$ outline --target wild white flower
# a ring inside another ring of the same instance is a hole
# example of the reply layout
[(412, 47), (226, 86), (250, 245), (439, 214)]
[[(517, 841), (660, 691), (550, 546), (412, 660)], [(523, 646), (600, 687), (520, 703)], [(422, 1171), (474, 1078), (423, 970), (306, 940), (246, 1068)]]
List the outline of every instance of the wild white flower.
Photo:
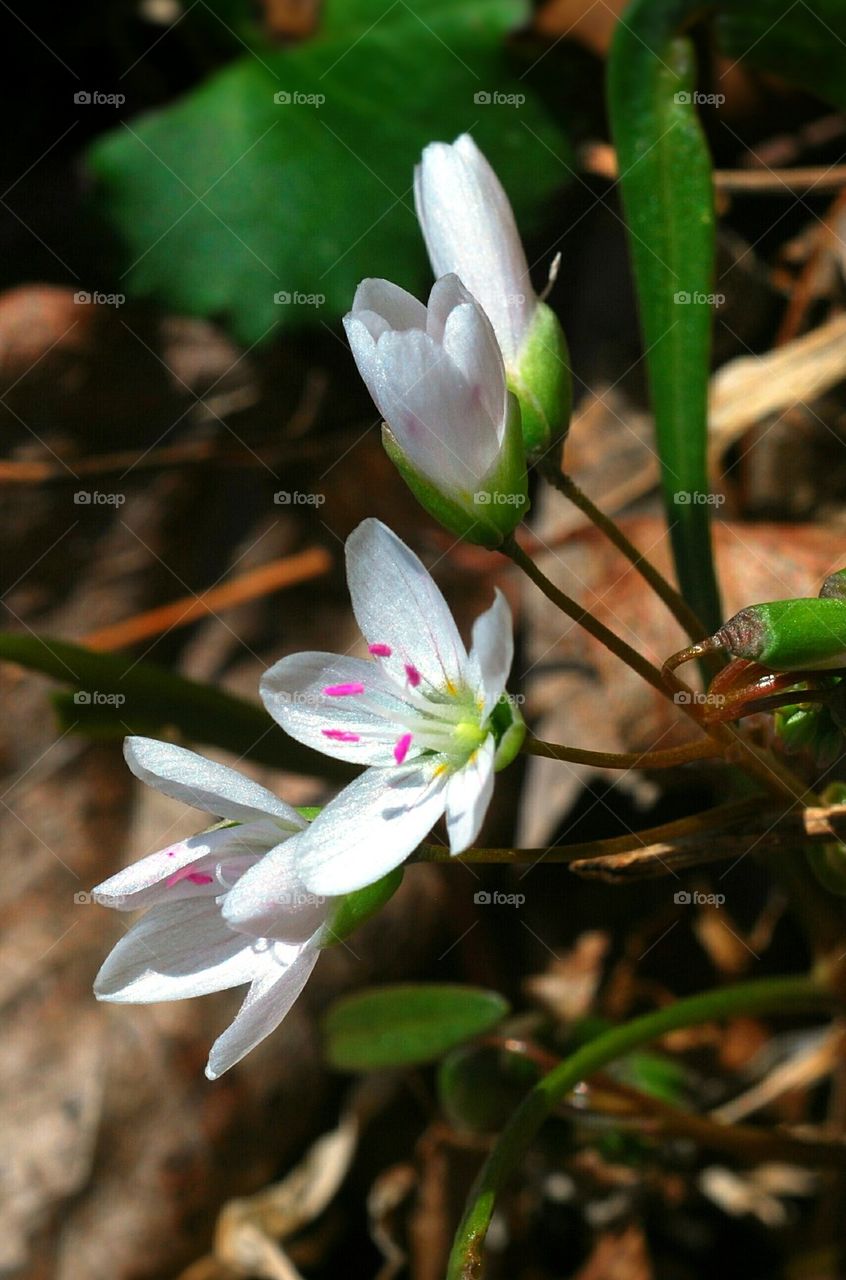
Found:
[[(140, 859), (93, 890), (96, 902), (125, 911), (149, 908), (112, 950), (96, 978), (95, 993), (100, 1000), (128, 1003), (148, 1003), (188, 998), (249, 983), (250, 989), (234, 1021), (212, 1046), (205, 1074), (213, 1080), (237, 1062), (279, 1025), (301, 992), (317, 960), (334, 904), (307, 891), (298, 873), (297, 845), (307, 824), (295, 810), (250, 779), (178, 746), (137, 737), (126, 740), (125, 759), (137, 777), (170, 797), (231, 821)], [(251, 917), (261, 923), (262, 936), (251, 936), (230, 926), (225, 917), (226, 898), (236, 886), (244, 886), (251, 901)], [(273, 879), (259, 899), (253, 899), (246, 873), (273, 852)]]
[(491, 166), (469, 134), (462, 135), (452, 144), (436, 142), (426, 146), (414, 176), (415, 205), (435, 277), (456, 273), (490, 319), (503, 354), (509, 385), (521, 404), (525, 445), (530, 454), (546, 447), (566, 431), (570, 408), (571, 382), (565, 337), (553, 312), (540, 300), (532, 285), (526, 258), (509, 199)]
[[(444, 598), (420, 560), (380, 521), (368, 518), (353, 532), (346, 544), (348, 582), (355, 616), (371, 653), (370, 660), (322, 653), (300, 653), (284, 658), (264, 676), (261, 688), (266, 707), (291, 736), (328, 754), (369, 767), (316, 818), (301, 841), (299, 870), (306, 887), (316, 894), (342, 894), (371, 883), (403, 862), (445, 812), (452, 854), (467, 849), (478, 834), (492, 794), (494, 770), (507, 764), (517, 752), (523, 735), (522, 719), (504, 692), (514, 653), (509, 605), (498, 591), (493, 605), (475, 621), (469, 656)], [(250, 875), (255, 884), (273, 877), (274, 852)]]
[(497, 546), (525, 514), (527, 485), (518, 411), (506, 388), (502, 356), (490, 321), (456, 276), (447, 275), (437, 281), (430, 294), (428, 308), (404, 290), (387, 281), (372, 279), (361, 282), (344, 326), (360, 372), (386, 424), (385, 447), (418, 498), (441, 522), (464, 538)]

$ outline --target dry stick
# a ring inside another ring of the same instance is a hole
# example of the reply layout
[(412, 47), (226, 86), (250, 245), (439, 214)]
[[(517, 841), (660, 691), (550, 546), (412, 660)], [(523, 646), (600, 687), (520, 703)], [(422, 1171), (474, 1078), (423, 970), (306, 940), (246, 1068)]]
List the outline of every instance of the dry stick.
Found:
[(190, 595), (90, 633), (79, 642), (91, 649), (105, 651), (126, 648), (168, 630), (187, 625), (195, 620), (317, 577), (327, 572), (333, 563), (330, 554), (323, 547), (314, 547), (291, 556), (275, 560), (238, 576), (233, 580), (196, 595)]
[(707, 632), (701, 621), (676, 589), (634, 545), (613, 520), (599, 509), (569, 475), (565, 474), (556, 464), (550, 462), (539, 467), (542, 475), (564, 496), (586, 515), (589, 519), (630, 562), (636, 570), (663, 602), (693, 642), (705, 638)]

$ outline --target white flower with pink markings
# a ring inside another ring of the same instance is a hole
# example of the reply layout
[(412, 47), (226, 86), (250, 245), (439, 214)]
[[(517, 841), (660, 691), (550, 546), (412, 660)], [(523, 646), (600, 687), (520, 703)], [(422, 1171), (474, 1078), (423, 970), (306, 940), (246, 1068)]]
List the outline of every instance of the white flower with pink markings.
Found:
[[(369, 659), (302, 652), (283, 659), (262, 679), (262, 697), (273, 717), (297, 740), (341, 759), (370, 766), (318, 816), (298, 843), (299, 873), (307, 888), (317, 894), (343, 894), (374, 882), (404, 861), (445, 813), (451, 853), (461, 853), (476, 840), (492, 794), (494, 771), (513, 759), (523, 737), (522, 719), (504, 690), (513, 658), (512, 622), (508, 605), (498, 590), (493, 605), (475, 621), (469, 655), (444, 598), (420, 560), (380, 521), (368, 518), (353, 532), (346, 544), (348, 581), (355, 615), (369, 649)], [(273, 879), (274, 852), (251, 874), (254, 882)]]

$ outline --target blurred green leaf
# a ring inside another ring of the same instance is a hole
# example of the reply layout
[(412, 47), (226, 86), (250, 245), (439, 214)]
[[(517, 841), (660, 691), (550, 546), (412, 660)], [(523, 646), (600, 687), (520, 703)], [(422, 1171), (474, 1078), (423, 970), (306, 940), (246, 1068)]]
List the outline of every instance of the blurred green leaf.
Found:
[(353, 994), (335, 1003), (326, 1016), (324, 1026), (328, 1059), (335, 1068), (351, 1071), (364, 1071), (432, 1062), (452, 1048), (492, 1028), (509, 1012), (509, 1006), (502, 996), (488, 990), (454, 984), (396, 984)]
[(721, 613), (711, 546), (706, 450), (715, 237), (714, 204), (710, 157), (693, 100), (695, 84), (693, 50), (689, 41), (671, 38), (683, 4), (669, 0), (635, 0), (616, 29), (609, 69), (609, 105), (620, 170), (620, 183), (627, 220), (662, 471), (663, 490), (680, 588), (708, 631), (719, 628)]
[[(98, 140), (88, 155), (96, 180), (94, 207), (121, 241), (126, 291), (179, 311), (225, 318), (241, 341), (258, 341), (277, 326), (298, 327), (337, 317), (350, 308), (355, 286), (364, 276), (386, 276), (409, 288), (420, 288), (426, 262), (413, 208), (412, 171), (424, 144), (470, 129), (499, 172), (525, 227), (563, 177), (571, 149), (540, 100), (508, 64), (504, 36), (529, 18), (526, 0), (395, 0), (329, 0), (317, 36), (283, 50), (255, 37), (251, 49), (173, 106), (138, 119)], [(477, 94), (523, 95), (524, 104), (474, 102)], [(273, 302), (276, 295), (325, 296), (324, 305)]]
[(721, 8), (718, 24), (720, 45), (727, 54), (747, 66), (781, 76), (841, 108), (846, 110), (846, 56), (843, 0), (800, 0), (793, 4), (786, 4), (781, 0), (735, 0)]
[(690, 1079), (684, 1064), (659, 1054), (646, 1052), (636, 1052), (625, 1057), (613, 1066), (611, 1073), (624, 1083), (664, 1102), (678, 1106), (688, 1102)]
[(346, 779), (351, 772), (338, 762), (308, 749), (287, 736), (262, 707), (212, 686), (189, 681), (153, 664), (136, 660), (131, 654), (99, 653), (52, 638), (0, 632), (0, 658), (43, 673), (71, 686), (77, 691), (75, 695), (60, 695), (56, 700), (61, 726), (94, 737), (122, 737), (133, 733), (152, 734), (175, 730), (192, 742), (217, 746), (258, 763), (295, 772)]
[(471, 1046), (458, 1047), (442, 1061), (438, 1070), (438, 1091), (441, 1105), (450, 1123), (456, 1128), (481, 1133), (493, 1133), (499, 1131), (527, 1092), (538, 1080), (541, 1073), (537, 1064), (525, 1055), (494, 1046)]

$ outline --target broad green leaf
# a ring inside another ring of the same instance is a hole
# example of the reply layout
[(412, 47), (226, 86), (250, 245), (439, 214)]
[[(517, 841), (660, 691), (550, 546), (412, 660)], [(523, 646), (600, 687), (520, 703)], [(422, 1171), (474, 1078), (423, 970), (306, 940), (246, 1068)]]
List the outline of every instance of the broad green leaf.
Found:
[(639, 304), (661, 467), (663, 491), (680, 585), (684, 596), (709, 632), (719, 628), (721, 615), (711, 547), (706, 456), (707, 432), (707, 395), (714, 286), (715, 232), (711, 162), (693, 99), (695, 80), (691, 42), (673, 38), (675, 26), (687, 7), (678, 0), (635, 0), (616, 29), (609, 69), (609, 104)]
[(480, 1133), (492, 1133), (500, 1130), (528, 1090), (540, 1078), (540, 1068), (527, 1056), (494, 1046), (471, 1046), (455, 1048), (441, 1063), (438, 1070), (438, 1091), (441, 1105), (449, 1121), (454, 1127)]
[[(179, 311), (223, 317), (242, 341), (255, 342), (277, 327), (317, 324), (345, 313), (361, 277), (382, 275), (417, 290), (428, 280), (423, 245), (413, 210), (412, 173), (424, 144), (470, 130), (499, 172), (525, 230), (549, 193), (565, 181), (570, 147), (539, 98), (509, 64), (505, 36), (529, 18), (526, 0), (399, 0), (327, 0), (318, 34), (291, 48), (276, 48), (255, 35), (251, 48), (173, 106), (131, 121), (96, 142), (88, 156), (96, 180), (94, 208), (121, 241), (125, 291)], [(501, 94), (499, 103), (477, 98)]]
[(332, 1006), (324, 1021), (327, 1055), (331, 1064), (341, 1070), (364, 1071), (432, 1062), (452, 1048), (494, 1027), (510, 1011), (507, 1002), (494, 992), (468, 986), (444, 984), (398, 984), (372, 989), (343, 998)]
[(52, 638), (0, 632), (0, 658), (53, 677), (77, 690), (74, 695), (63, 695), (57, 700), (62, 726), (95, 737), (122, 737), (133, 733), (154, 734), (175, 729), (191, 742), (221, 747), (243, 757), (276, 768), (335, 778), (349, 778), (350, 772), (336, 760), (318, 754), (289, 738), (258, 703), (253, 703), (210, 685), (189, 681), (151, 663), (138, 661), (130, 655), (96, 652)]

